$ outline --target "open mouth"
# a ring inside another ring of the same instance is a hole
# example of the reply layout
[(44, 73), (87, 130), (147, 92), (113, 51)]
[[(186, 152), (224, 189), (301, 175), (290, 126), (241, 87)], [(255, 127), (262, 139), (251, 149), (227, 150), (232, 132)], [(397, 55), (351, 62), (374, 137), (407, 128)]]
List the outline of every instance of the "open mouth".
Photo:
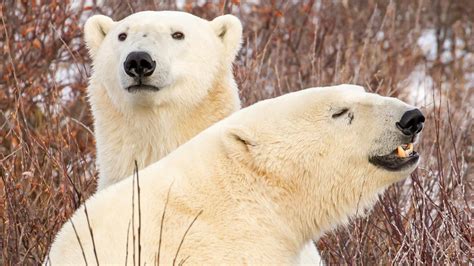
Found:
[(132, 85), (127, 87), (126, 90), (131, 93), (133, 93), (141, 91), (159, 91), (160, 89), (159, 87), (151, 86), (153, 85), (141, 84), (135, 84), (137, 85)]
[(376, 166), (383, 168), (390, 171), (399, 171), (404, 169), (415, 164), (419, 159), (419, 155), (414, 149), (413, 142), (408, 144), (404, 144), (399, 146), (392, 152), (390, 154), (379, 156), (378, 155), (369, 157), (369, 162)]

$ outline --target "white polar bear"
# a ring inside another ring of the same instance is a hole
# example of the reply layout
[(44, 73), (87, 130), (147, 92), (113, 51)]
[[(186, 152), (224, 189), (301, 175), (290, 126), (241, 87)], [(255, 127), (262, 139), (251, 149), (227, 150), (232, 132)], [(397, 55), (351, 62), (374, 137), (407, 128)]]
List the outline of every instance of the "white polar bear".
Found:
[(232, 15), (219, 16), (211, 22), (184, 12), (166, 11), (146, 11), (136, 13), (116, 22), (107, 16), (98, 15), (91, 17), (85, 24), (85, 40), (93, 61), (93, 71), (88, 89), (90, 103), (92, 108), (97, 146), (97, 160), (99, 171), (98, 191), (125, 178), (133, 173), (135, 159), (140, 169), (160, 159), (201, 131), (240, 108), (240, 102), (232, 71), (232, 64), (241, 45), (242, 29), (240, 21)]
[[(60, 264), (99, 263), (106, 264), (158, 263), (221, 264), (245, 264), (268, 263), (291, 264), (298, 262), (299, 251), (310, 240), (346, 222), (352, 216), (361, 215), (374, 204), (379, 194), (391, 184), (408, 176), (416, 167), (420, 156), (412, 149), (425, 119), (420, 111), (396, 99), (364, 92), (361, 87), (345, 85), (331, 87), (308, 89), (261, 102), (237, 112), (207, 129), (160, 161), (140, 171), (139, 179), (131, 177), (99, 193), (86, 202), (89, 223), (82, 206), (58, 234), (47, 259), (53, 265)], [(131, 186), (140, 182), (140, 202), (137, 189)], [(89, 222), (94, 241), (90, 235)]]
[[(166, 11), (155, 12), (148, 11), (136, 13), (116, 23), (106, 16), (98, 15), (91, 17), (85, 24), (85, 38), (93, 63), (93, 72), (88, 89), (94, 120), (94, 124), (97, 147), (97, 162), (99, 169), (98, 191), (123, 179), (133, 173), (135, 159), (140, 169), (160, 159), (204, 129), (240, 108), (240, 102), (232, 71), (232, 63), (240, 47), (242, 36), (242, 25), (236, 17), (229, 15), (220, 16), (210, 22), (184, 12)], [(319, 264), (320, 258), (313, 243), (309, 242), (301, 254), (303, 260)]]

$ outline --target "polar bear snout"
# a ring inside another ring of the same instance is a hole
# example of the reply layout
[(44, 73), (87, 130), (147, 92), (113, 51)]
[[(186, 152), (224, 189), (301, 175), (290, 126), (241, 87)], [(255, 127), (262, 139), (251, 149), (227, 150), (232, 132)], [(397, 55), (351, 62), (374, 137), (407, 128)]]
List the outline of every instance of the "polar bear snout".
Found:
[(425, 121), (425, 118), (419, 109), (413, 109), (404, 113), (401, 118), (399, 122), (396, 123), (397, 128), (405, 135), (410, 136), (414, 136), (419, 133), (420, 133), (423, 128), (423, 125)]
[(132, 52), (127, 56), (125, 61), (123, 65), (125, 71), (127, 75), (135, 79), (139, 80), (145, 77), (152, 75), (156, 67), (156, 63), (148, 53), (139, 51), (141, 52)]
[(398, 137), (392, 137), (385, 141), (385, 146), (389, 149), (388, 153), (377, 154), (369, 157), (369, 162), (374, 165), (389, 171), (397, 172), (402, 171), (412, 171), (419, 161), (419, 154), (414, 150), (414, 145), (420, 132), (422, 131), (425, 120), (424, 116), (418, 108), (412, 108), (403, 113), (399, 121), (396, 122), (397, 133)]

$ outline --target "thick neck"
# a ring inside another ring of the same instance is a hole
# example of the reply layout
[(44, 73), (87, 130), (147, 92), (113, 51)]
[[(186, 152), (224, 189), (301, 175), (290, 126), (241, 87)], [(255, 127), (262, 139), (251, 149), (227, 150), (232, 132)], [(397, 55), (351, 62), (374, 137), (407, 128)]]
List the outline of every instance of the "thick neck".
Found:
[(191, 138), (206, 128), (229, 115), (240, 108), (236, 86), (231, 74), (222, 79), (217, 79), (211, 88), (207, 88), (208, 94), (203, 101), (195, 106), (176, 106), (170, 105), (162, 108), (136, 109), (132, 114), (126, 115), (116, 108), (104, 88), (92, 88), (90, 94), (92, 109), (95, 120), (95, 131), (97, 146), (97, 155), (99, 171), (99, 190), (132, 174), (134, 167), (134, 161), (136, 160), (140, 169), (160, 159)]
[[(205, 176), (212, 176), (215, 195), (209, 195), (221, 198), (217, 201), (222, 203), (226, 209), (217, 214), (220, 218), (219, 224), (213, 225), (217, 228), (223, 224), (230, 227), (235, 224), (240, 227), (226, 231), (235, 232), (234, 238), (238, 239), (245, 235), (247, 239), (255, 239), (255, 241), (248, 241), (240, 248), (246, 250), (252, 254), (252, 250), (260, 251), (264, 254), (280, 254), (284, 257), (295, 257), (312, 236), (306, 234), (307, 226), (302, 225), (302, 215), (299, 210), (300, 204), (297, 196), (301, 188), (294, 186), (290, 188), (270, 177), (261, 175), (243, 165), (231, 160), (225, 155), (202, 155), (206, 157), (212, 156), (216, 166), (213, 171), (209, 168)], [(268, 242), (269, 245), (252, 246), (248, 243), (257, 243)], [(215, 209), (217, 206), (207, 206), (208, 209)]]
[[(298, 253), (310, 239), (316, 239), (326, 232), (346, 222), (350, 217), (363, 215), (365, 209), (370, 208), (376, 200), (378, 195), (384, 188), (378, 189), (372, 183), (367, 182), (362, 189), (359, 183), (351, 181), (345, 178), (336, 178), (332, 176), (321, 176), (318, 180), (348, 180), (343, 184), (328, 182), (324, 184), (315, 184), (314, 177), (295, 174), (295, 176), (282, 178), (256, 172), (251, 169), (243, 167), (235, 167), (232, 172), (227, 175), (218, 175), (228, 179), (237, 179), (233, 182), (225, 182), (236, 186), (227, 188), (227, 192), (235, 200), (235, 204), (239, 206), (239, 214), (243, 216), (246, 209), (250, 215), (256, 216), (250, 221), (258, 221), (248, 228), (254, 227), (253, 231), (262, 233), (261, 238), (272, 236), (276, 243), (286, 243), (280, 248), (290, 253)], [(246, 169), (239, 173), (236, 169)]]

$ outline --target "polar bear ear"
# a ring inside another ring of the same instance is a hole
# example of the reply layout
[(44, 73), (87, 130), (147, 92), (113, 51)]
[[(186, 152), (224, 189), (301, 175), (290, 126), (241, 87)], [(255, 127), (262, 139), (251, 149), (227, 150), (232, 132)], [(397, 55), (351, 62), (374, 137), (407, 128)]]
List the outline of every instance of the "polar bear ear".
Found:
[(225, 57), (227, 61), (233, 62), (237, 54), (240, 49), (242, 41), (242, 25), (239, 19), (232, 15), (224, 15), (216, 18), (210, 22), (213, 29), (215, 33), (222, 41), (224, 45), (225, 53)]
[(229, 152), (234, 153), (249, 153), (253, 147), (257, 146), (257, 142), (256, 137), (250, 129), (239, 126), (232, 126), (225, 129), (225, 135), (224, 144)]
[(85, 41), (89, 51), (90, 56), (94, 59), (101, 44), (107, 34), (112, 27), (115, 23), (110, 17), (102, 15), (94, 15), (87, 20), (85, 26), (84, 31), (84, 35)]

